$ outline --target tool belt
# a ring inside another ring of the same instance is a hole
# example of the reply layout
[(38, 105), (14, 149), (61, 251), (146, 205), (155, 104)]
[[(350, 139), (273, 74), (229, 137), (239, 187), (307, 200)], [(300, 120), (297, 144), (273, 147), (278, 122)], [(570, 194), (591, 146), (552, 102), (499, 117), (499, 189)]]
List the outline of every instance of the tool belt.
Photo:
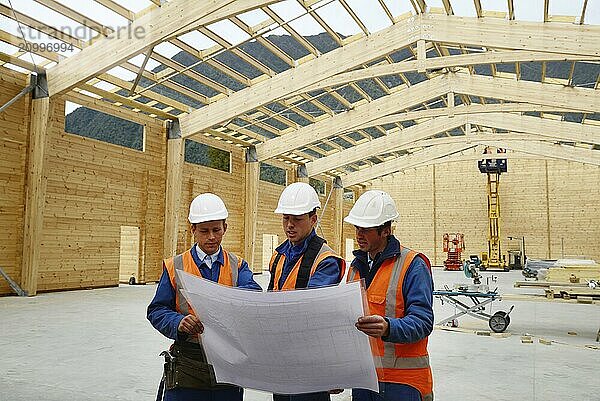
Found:
[(165, 357), (164, 370), (164, 381), (166, 390), (171, 390), (177, 388), (183, 388), (205, 390), (212, 390), (230, 387), (232, 385), (221, 384), (217, 384), (213, 367), (207, 361), (205, 353), (203, 348), (200, 344), (187, 342), (176, 342), (171, 346), (169, 351), (164, 351), (160, 354)]

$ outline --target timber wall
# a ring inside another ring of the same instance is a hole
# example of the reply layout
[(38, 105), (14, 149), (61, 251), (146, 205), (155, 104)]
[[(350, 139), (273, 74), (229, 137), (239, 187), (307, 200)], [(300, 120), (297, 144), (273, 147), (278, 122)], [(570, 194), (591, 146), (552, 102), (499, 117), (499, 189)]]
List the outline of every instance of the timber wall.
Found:
[[(15, 282), (20, 283), (22, 258), (25, 191), (25, 173), (28, 127), (29, 121), (30, 97), (24, 96), (0, 114), (0, 258), (0, 266)], [(0, 69), (0, 104), (4, 104), (20, 92), (27, 84), (25, 75), (16, 73), (5, 69)], [(0, 294), (10, 293), (11, 289), (6, 281), (0, 277)]]
[[(501, 175), (499, 191), (501, 212), (500, 231), (503, 253), (510, 249), (518, 249), (519, 241), (509, 241), (507, 237), (525, 237), (526, 255), (532, 258), (558, 258), (570, 256), (584, 256), (600, 260), (600, 249), (597, 244), (600, 233), (600, 168), (567, 161), (516, 159), (508, 161), (508, 172)], [(460, 232), (465, 234), (466, 258), (470, 254), (479, 254), (487, 249), (487, 206), (486, 175), (480, 173), (475, 162), (454, 162), (449, 164), (422, 167), (374, 181), (372, 188), (388, 191), (396, 201), (400, 214), (395, 230), (402, 243), (426, 253), (436, 265), (441, 265), (446, 256), (442, 251), (442, 235), (447, 232)]]
[[(64, 132), (64, 99), (52, 99), (45, 160), (46, 193), (38, 275), (38, 291), (101, 287), (119, 284), (121, 226), (140, 227), (138, 282), (157, 281), (162, 270), (165, 200), (166, 159), (166, 137), (161, 121), (148, 118), (131, 118), (145, 127), (145, 150), (139, 151)], [(505, 238), (525, 236), (527, 256), (543, 258), (580, 255), (600, 260), (597, 239), (600, 235), (600, 168), (575, 163), (555, 161), (509, 160), (509, 173), (502, 175), (500, 189), (502, 213), (501, 235), (505, 252), (512, 245)], [(373, 186), (390, 192), (398, 204), (401, 216), (395, 230), (403, 243), (427, 253), (438, 265), (445, 259), (441, 248), (443, 232), (465, 232), (467, 253), (479, 253), (486, 248), (487, 221), (485, 175), (479, 173), (474, 163), (467, 162), (425, 167), (375, 181)], [(0, 265), (18, 284), (21, 280), (26, 161), (30, 103), (26, 95), (0, 115)], [(207, 144), (231, 151), (231, 173), (184, 162), (177, 248), (180, 253), (193, 243), (187, 221), (188, 204), (199, 193), (213, 191), (222, 196), (230, 211), (229, 228), (222, 245), (243, 257), (244, 245), (245, 167), (243, 150), (222, 141), (207, 140)], [(278, 244), (284, 240), (280, 216), (273, 213), (283, 186), (260, 181), (255, 259), (249, 263), (257, 272), (265, 268), (263, 261), (263, 234), (278, 235)], [(26, 76), (0, 67), (0, 103), (5, 103), (27, 85)], [(332, 242), (334, 201), (330, 199), (323, 218), (321, 235)], [(351, 259), (346, 253), (346, 239), (355, 239), (353, 226), (343, 224), (342, 256)], [(0, 295), (12, 294), (8, 284), (0, 279)], [(347, 215), (353, 202), (343, 201), (343, 216)], [(115, 115), (126, 119), (122, 110)], [(326, 181), (328, 194), (331, 183)]]

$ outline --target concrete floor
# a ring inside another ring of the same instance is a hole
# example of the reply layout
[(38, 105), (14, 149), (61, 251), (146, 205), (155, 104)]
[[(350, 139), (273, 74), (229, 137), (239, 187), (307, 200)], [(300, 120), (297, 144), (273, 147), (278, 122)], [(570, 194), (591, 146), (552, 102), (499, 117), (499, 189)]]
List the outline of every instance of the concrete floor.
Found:
[[(145, 309), (155, 290), (155, 285), (125, 287), (42, 294), (32, 298), (0, 297), (0, 401), (35, 400), (153, 400), (161, 372), (161, 360), (157, 355), (170, 344), (145, 320)], [(434, 375), (436, 399), (446, 401), (481, 400), (600, 400), (600, 351), (584, 346), (599, 345), (595, 340), (600, 320), (600, 308), (596, 305), (502, 301), (494, 304), (494, 310), (506, 310), (514, 304), (508, 338), (497, 338), (470, 333), (435, 330), (431, 336), (429, 348)], [(494, 273), (499, 279), (497, 285), (503, 293), (540, 293), (540, 290), (523, 290), (511, 288), (515, 280), (523, 280), (519, 271), (507, 273)], [(434, 270), (436, 288), (467, 281), (461, 273)], [(460, 320), (460, 328), (487, 330), (487, 322), (467, 317)], [(551, 345), (544, 345), (535, 340), (533, 344), (522, 344), (519, 336), (525, 333), (556, 341)], [(436, 322), (453, 313), (454, 309), (435, 300)], [(253, 401), (270, 400), (270, 394), (248, 390), (245, 399)], [(350, 399), (349, 390), (333, 398), (340, 401)], [(257, 275), (257, 281), (266, 286), (268, 274)], [(568, 335), (569, 330), (578, 335)]]

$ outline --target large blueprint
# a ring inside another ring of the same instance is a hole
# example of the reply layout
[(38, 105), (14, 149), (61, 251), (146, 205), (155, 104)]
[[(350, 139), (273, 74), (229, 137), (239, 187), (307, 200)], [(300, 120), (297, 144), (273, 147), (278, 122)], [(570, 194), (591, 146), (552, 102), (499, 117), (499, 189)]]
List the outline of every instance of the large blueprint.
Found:
[(358, 317), (364, 314), (359, 282), (332, 287), (305, 290), (278, 292), (257, 292), (227, 287), (178, 271), (183, 283), (185, 296), (204, 325), (205, 331), (201, 337), (210, 363), (214, 366), (217, 381), (234, 384), (244, 387), (286, 394), (313, 392), (341, 388), (364, 388), (378, 391), (377, 379), (368, 337), (353, 326)]

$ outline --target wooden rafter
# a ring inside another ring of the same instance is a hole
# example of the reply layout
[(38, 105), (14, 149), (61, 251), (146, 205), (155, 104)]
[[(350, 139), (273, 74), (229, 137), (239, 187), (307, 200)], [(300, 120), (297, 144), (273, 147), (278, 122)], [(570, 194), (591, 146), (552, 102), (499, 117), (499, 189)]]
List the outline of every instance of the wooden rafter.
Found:
[(459, 43), (467, 45), (485, 46), (491, 48), (538, 51), (556, 53), (577, 54), (584, 57), (591, 56), (600, 56), (600, 48), (597, 42), (600, 32), (600, 26), (556, 24), (544, 24), (539, 22), (509, 21), (496, 18), (485, 18), (481, 19), (434, 14), (428, 13), (416, 17), (416, 25), (422, 27), (422, 34), (427, 34), (427, 40), (446, 43)]
[(383, 30), (376, 35), (372, 35), (325, 54), (316, 59), (307, 62), (295, 68), (288, 70), (233, 94), (227, 98), (196, 111), (183, 118), (181, 124), (186, 126), (185, 132), (198, 132), (233, 118), (257, 107), (285, 97), (313, 83), (344, 71), (353, 66), (360, 65), (401, 48), (414, 41), (414, 34), (407, 31), (408, 22), (401, 22)]
[(320, 159), (316, 159), (306, 165), (308, 175), (311, 176), (325, 172), (350, 163), (365, 159), (372, 156), (396, 150), (398, 148), (430, 137), (436, 134), (456, 128), (465, 124), (467, 120), (466, 117), (459, 118), (439, 117), (407, 128), (399, 132), (364, 143)]
[[(494, 63), (511, 63), (525, 61), (554, 61), (581, 60), (581, 56), (577, 55), (524, 51), (493, 51), (495, 52), (474, 53), (463, 55), (457, 55), (425, 59), (423, 68), (427, 70), (434, 70), (445, 68), (483, 64)], [(419, 60), (413, 60), (396, 63), (373, 66), (368, 68), (341, 73), (306, 87), (302, 89), (303, 92), (341, 85), (346, 83), (370, 78), (379, 77), (406, 72), (416, 72), (419, 68)], [(589, 59), (600, 61), (600, 57), (592, 57)], [(298, 93), (292, 93), (291, 97)]]
[(373, 179), (399, 171), (408, 168), (417, 166), (428, 161), (456, 153), (470, 148), (474, 146), (469, 144), (447, 144), (429, 148), (409, 155), (403, 156), (397, 159), (390, 160), (346, 175), (341, 177), (344, 187), (348, 187), (354, 185), (363, 183)]
[(463, 74), (451, 74), (450, 78), (452, 90), (456, 93), (499, 99), (509, 100), (515, 102), (523, 102), (561, 108), (593, 112), (600, 110), (600, 92), (592, 89), (582, 88), (571, 88), (554, 84), (525, 81), (516, 81), (507, 79)]
[[(162, 42), (181, 29), (193, 25), (206, 25), (226, 17), (274, 2), (275, 0), (241, 0), (236, 1), (224, 0), (209, 3), (199, 0), (173, 0), (161, 7), (153, 10), (136, 20), (127, 28), (128, 34), (119, 35), (119, 31), (97, 41), (94, 46), (83, 50), (79, 53), (65, 60), (48, 71), (49, 92), (53, 95), (62, 93), (93, 77), (94, 75), (105, 72), (150, 47)], [(142, 30), (144, 34), (142, 38), (137, 37)], [(192, 8), (195, 13), (189, 13)]]
[(448, 89), (445, 84), (446, 80), (444, 76), (425, 81), (406, 89), (400, 90), (388, 96), (380, 98), (346, 113), (342, 113), (300, 129), (291, 134), (272, 139), (265, 143), (256, 146), (258, 160), (266, 160), (283, 153), (287, 150), (300, 147), (337, 134), (350, 131), (360, 124), (412, 106), (447, 93)]

